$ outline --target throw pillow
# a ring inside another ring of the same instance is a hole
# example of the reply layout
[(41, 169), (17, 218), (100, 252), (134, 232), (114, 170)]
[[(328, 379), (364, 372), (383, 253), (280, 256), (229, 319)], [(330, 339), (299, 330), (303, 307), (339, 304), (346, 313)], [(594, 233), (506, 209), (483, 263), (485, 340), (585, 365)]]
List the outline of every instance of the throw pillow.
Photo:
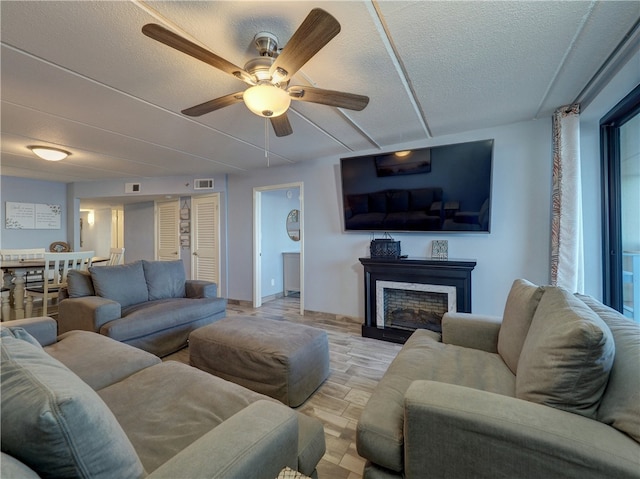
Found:
[(41, 349), (43, 348), (40, 343), (30, 334), (22, 327), (0, 327), (0, 337), (11, 337), (25, 341)]
[(184, 264), (180, 259), (175, 261), (143, 261), (144, 274), (146, 281), (148, 292), (149, 301), (170, 298), (181, 298), (185, 297), (185, 277)]
[(513, 283), (505, 304), (502, 324), (499, 331), (497, 348), (500, 355), (513, 374), (517, 373), (519, 357), (533, 317), (545, 287), (535, 285), (524, 279), (516, 279)]
[(547, 287), (536, 310), (520, 356), (516, 378), (516, 397), (582, 415), (594, 419), (612, 368), (615, 352), (614, 340), (610, 330), (600, 317), (581, 301), (565, 290), (555, 287)]
[(92, 280), (91, 275), (88, 271), (70, 270), (67, 276), (67, 289), (69, 298), (76, 298), (88, 296), (94, 296), (95, 292)]
[(612, 332), (615, 343), (615, 360), (610, 374), (609, 381), (598, 410), (597, 419), (627, 434), (640, 443), (640, 375), (639, 371), (640, 363), (640, 324), (639, 324), (588, 296), (578, 295), (580, 299), (602, 318)]
[(56, 478), (89, 477), (96, 479), (119, 477), (144, 477), (144, 469), (131, 443), (113, 415), (96, 392), (63, 365), (40, 349), (24, 341), (4, 336), (1, 341), (1, 376), (2, 386), (1, 409), (1, 443), (2, 451), (14, 457), (29, 467), (42, 477)]
[(148, 301), (149, 296), (142, 263), (140, 260), (136, 262), (115, 266), (99, 266), (89, 268), (96, 295), (119, 302), (122, 308)]

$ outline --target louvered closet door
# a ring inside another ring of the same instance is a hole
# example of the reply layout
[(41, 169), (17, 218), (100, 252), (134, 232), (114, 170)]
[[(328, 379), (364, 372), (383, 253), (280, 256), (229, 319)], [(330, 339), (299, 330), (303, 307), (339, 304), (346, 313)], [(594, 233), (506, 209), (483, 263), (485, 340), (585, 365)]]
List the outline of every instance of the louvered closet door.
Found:
[(180, 259), (179, 228), (179, 210), (180, 206), (179, 201), (172, 201), (168, 202), (156, 202), (156, 259), (164, 261), (168, 261)]
[(219, 194), (200, 197), (192, 197), (193, 228), (192, 265), (192, 275), (194, 279), (202, 280), (215, 281), (220, 287), (219, 276), (220, 251), (219, 244)]

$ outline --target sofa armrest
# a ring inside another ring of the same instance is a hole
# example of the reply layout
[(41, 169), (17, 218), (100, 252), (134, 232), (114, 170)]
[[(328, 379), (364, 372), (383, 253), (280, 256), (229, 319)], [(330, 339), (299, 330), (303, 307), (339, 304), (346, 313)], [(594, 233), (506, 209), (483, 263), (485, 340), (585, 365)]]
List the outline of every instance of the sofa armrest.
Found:
[(504, 477), (533, 478), (549, 477), (560, 478), (599, 478), (603, 477), (638, 478), (639, 456), (639, 445), (628, 436), (601, 422), (544, 405), (461, 386), (430, 381), (414, 381), (405, 394), (404, 438), (405, 442), (405, 472), (407, 478), (424, 477), (424, 470), (434, 477), (466, 477), (487, 478)]
[(497, 353), (497, 349), (498, 335), (502, 320), (500, 317), (494, 316), (479, 315), (467, 313), (445, 313), (442, 319), (442, 339), (443, 343), (451, 344), (464, 347), (482, 350), (492, 353)]
[(60, 302), (58, 312), (58, 331), (60, 335), (71, 330), (83, 330), (95, 332), (99, 332), (101, 326), (110, 321), (117, 319), (121, 317), (121, 306), (118, 302), (98, 296), (86, 296), (78, 298), (69, 298)]
[(217, 284), (213, 282), (200, 280), (185, 280), (185, 293), (187, 298), (212, 298), (217, 297)]
[(282, 405), (271, 401), (259, 400), (245, 408), (190, 445), (150, 474), (147, 479), (187, 477), (212, 478), (275, 478), (285, 466), (296, 470), (298, 432), (297, 417), (294, 411)]
[(57, 324), (55, 320), (49, 317), (34, 317), (30, 318), (20, 319), (2, 323), (2, 326), (9, 327), (19, 327), (24, 329), (39, 342), (43, 347), (57, 342)]

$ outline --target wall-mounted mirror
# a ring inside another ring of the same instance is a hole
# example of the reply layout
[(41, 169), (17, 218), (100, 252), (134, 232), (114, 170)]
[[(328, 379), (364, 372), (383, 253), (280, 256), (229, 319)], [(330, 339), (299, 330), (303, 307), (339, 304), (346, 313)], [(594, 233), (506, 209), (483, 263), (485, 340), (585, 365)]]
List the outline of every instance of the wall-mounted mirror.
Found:
[(297, 209), (293, 209), (288, 213), (286, 221), (286, 229), (289, 236), (291, 240), (296, 241), (300, 241), (300, 217), (299, 219), (300, 211)]

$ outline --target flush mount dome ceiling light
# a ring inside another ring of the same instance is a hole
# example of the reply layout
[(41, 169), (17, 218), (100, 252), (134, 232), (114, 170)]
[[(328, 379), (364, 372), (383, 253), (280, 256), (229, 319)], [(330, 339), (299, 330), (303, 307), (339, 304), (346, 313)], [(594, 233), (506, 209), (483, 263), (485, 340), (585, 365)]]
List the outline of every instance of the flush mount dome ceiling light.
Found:
[(28, 146), (29, 149), (36, 155), (42, 159), (49, 161), (59, 161), (64, 159), (72, 153), (61, 149), (51, 147), (39, 146)]

